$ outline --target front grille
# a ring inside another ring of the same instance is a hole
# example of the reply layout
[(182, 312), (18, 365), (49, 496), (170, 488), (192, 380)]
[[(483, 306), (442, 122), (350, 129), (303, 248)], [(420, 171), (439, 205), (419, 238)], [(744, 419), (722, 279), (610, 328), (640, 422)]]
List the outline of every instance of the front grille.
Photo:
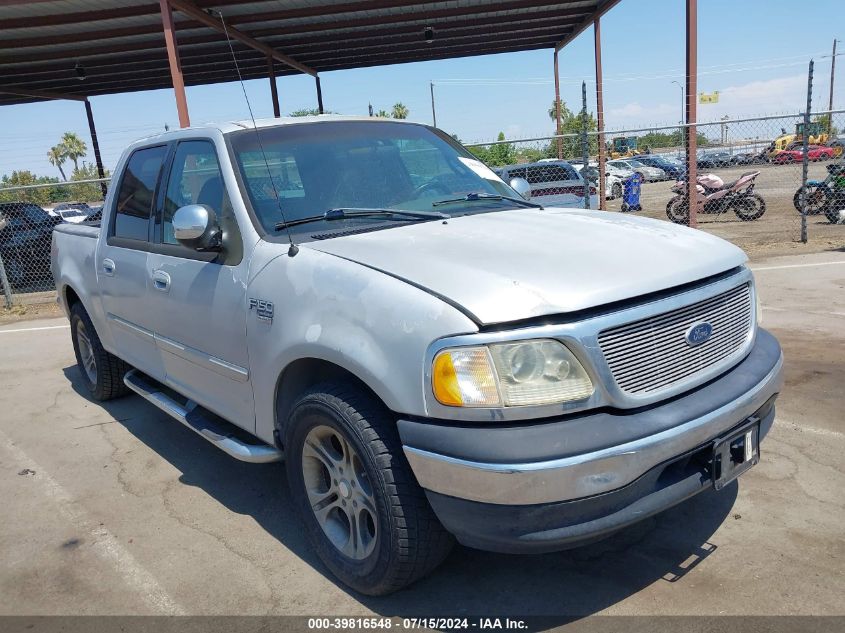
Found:
[[(619, 388), (630, 394), (651, 393), (674, 385), (702, 371), (718, 365), (742, 349), (747, 341), (753, 324), (752, 294), (750, 284), (746, 284), (694, 304), (603, 331), (599, 334), (598, 341), (606, 361)], [(712, 334), (706, 342), (692, 347), (686, 340), (686, 333), (693, 324), (704, 321), (712, 325)]]

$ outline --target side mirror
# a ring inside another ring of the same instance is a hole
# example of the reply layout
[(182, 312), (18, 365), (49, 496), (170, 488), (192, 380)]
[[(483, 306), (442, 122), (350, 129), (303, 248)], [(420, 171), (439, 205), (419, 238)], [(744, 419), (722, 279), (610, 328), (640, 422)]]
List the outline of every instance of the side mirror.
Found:
[(172, 219), (172, 225), (175, 239), (181, 244), (189, 248), (200, 251), (206, 251), (221, 250), (221, 232), (214, 211), (206, 205), (193, 204), (181, 207), (177, 210)]
[(526, 200), (530, 200), (531, 196), (531, 187), (527, 180), (517, 177), (511, 179), (509, 183), (510, 187), (516, 191), (520, 196)]

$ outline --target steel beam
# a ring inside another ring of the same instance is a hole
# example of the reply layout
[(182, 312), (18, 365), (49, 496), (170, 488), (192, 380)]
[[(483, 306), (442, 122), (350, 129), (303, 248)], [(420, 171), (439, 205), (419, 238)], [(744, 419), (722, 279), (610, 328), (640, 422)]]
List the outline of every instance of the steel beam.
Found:
[(686, 142), (687, 177), (687, 198), (689, 202), (689, 225), (693, 227), (697, 226), (698, 197), (697, 186), (697, 130), (696, 126), (697, 116), (697, 0), (686, 0), (686, 106), (685, 115), (687, 127)]
[(594, 19), (594, 48), (595, 68), (597, 111), (599, 182), (599, 208), (607, 211), (606, 196), (606, 147), (604, 131), (603, 92), (603, 80), (600, 18)]
[(79, 95), (39, 90), (35, 90), (24, 88), (17, 88), (13, 86), (0, 86), (0, 93), (4, 93), (33, 98), (49, 100), (65, 100), (84, 101), (88, 98), (84, 95)]
[(621, 1), (619, 0), (598, 0), (597, 9), (593, 12), (579, 25), (558, 42), (555, 46), (555, 50), (559, 51), (562, 49), (590, 26), (592, 25), (595, 19), (600, 18), (617, 4)]
[(315, 75), (316, 90), (318, 106), (318, 110), (319, 114), (323, 114), (324, 110), (322, 94), (320, 77)]
[(185, 0), (166, 0), (171, 5), (178, 10), (204, 25), (227, 35), (231, 38), (237, 40), (258, 51), (305, 74), (316, 76), (316, 70), (298, 62), (292, 58), (277, 51), (273, 48), (261, 42), (231, 26), (223, 27), (222, 18), (218, 19), (209, 15)]
[(268, 76), (270, 84), (271, 94), (271, 98), (273, 107), (274, 117), (279, 118), (280, 116), (280, 109), (276, 79), (274, 67), (274, 61), (270, 56), (267, 58)]
[[(90, 102), (87, 98), (84, 102), (89, 129), (99, 178), (104, 180), (105, 176), (98, 139), (91, 106)], [(107, 192), (107, 185), (101, 181), (100, 186), (104, 199)]]
[[(556, 135), (561, 135), (562, 117), (560, 97), (559, 68), (558, 52), (556, 49), (553, 54), (554, 79), (555, 93), (556, 128)], [(557, 157), (559, 160), (563, 158), (562, 153), (562, 139), (558, 138), (557, 141)]]
[(160, 0), (160, 9), (168, 57), (171, 79), (175, 95), (179, 123), (182, 128), (189, 127), (190, 123), (184, 82), (182, 74), (171, 7), (168, 0)]

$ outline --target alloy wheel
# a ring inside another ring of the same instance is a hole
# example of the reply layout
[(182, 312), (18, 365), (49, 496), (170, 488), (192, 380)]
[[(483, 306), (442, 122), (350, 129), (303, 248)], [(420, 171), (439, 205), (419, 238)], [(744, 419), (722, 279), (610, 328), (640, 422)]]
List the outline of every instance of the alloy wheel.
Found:
[(81, 320), (77, 322), (76, 329), (77, 339), (80, 359), (84, 370), (89, 380), (92, 384), (96, 384), (97, 380), (97, 369), (93, 346), (88, 336), (83, 322)]
[(329, 541), (344, 555), (355, 560), (364, 560), (374, 551), (378, 538), (378, 525), (376, 504), (371, 483), (361, 458), (348, 440), (337, 429), (322, 425), (310, 430), (305, 439), (302, 450), (302, 473), (309, 504), (316, 519)]

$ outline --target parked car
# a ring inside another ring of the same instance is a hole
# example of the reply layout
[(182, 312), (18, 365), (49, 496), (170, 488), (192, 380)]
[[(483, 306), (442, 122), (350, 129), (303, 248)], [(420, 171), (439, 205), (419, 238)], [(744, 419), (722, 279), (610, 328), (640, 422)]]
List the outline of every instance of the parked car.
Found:
[(61, 218), (51, 216), (37, 204), (24, 202), (0, 203), (0, 252), (2, 256), (7, 277), (13, 287), (19, 289), (45, 285), (51, 281), (50, 264), (50, 254), (51, 234), (54, 227), (62, 222)]
[[(606, 169), (605, 178), (606, 178), (605, 191), (605, 199), (612, 199), (621, 198), (624, 188), (624, 179), (619, 176), (617, 170), (612, 170)], [(590, 182), (590, 183), (598, 192), (599, 186), (599, 169), (597, 163), (590, 162), (585, 169), (583, 163), (572, 165), (576, 170)]]
[(63, 221), (73, 223), (79, 223), (85, 221), (92, 211), (91, 207), (86, 203), (64, 202), (56, 205), (47, 212), (51, 215), (60, 217)]
[(641, 155), (637, 156), (636, 161), (647, 166), (660, 169), (664, 172), (667, 179), (679, 180), (686, 171), (683, 165), (670, 160), (662, 156), (651, 154), (653, 155)]
[(760, 152), (751, 151), (747, 152), (742, 152), (734, 154), (735, 162), (734, 164), (741, 165), (756, 165), (763, 164), (768, 162), (768, 158), (765, 152)]
[(644, 182), (652, 182), (666, 180), (666, 172), (659, 168), (649, 166), (639, 161), (639, 157), (635, 158), (616, 159), (607, 161), (607, 164), (614, 168), (630, 170), (641, 174)]
[[(754, 278), (742, 250), (709, 233), (650, 219), (528, 203), (447, 134), (424, 125), (376, 118), (322, 117), (318, 120), (282, 119), (175, 130), (131, 144), (121, 156), (104, 207), (102, 227), (63, 224), (54, 231), (52, 263), (60, 302), (67, 314), (82, 387), (99, 402), (133, 391), (236, 459), (257, 463), (284, 460), (291, 508), (320, 559), (344, 584), (368, 595), (392, 592), (428, 574), (447, 556), (454, 539), (471, 547), (508, 553), (552, 551), (594, 541), (710, 489), (721, 490), (759, 461), (760, 444), (774, 422), (774, 403), (783, 383), (781, 350), (775, 338), (760, 327)], [(257, 469), (252, 476), (279, 479), (277, 470)], [(244, 474), (242, 497), (253, 490)]]
[(589, 202), (590, 208), (598, 209), (598, 199), (596, 189), (584, 180), (580, 173), (569, 162), (560, 160), (553, 160), (533, 163), (505, 166), (500, 168), (499, 172), (502, 179), (507, 183), (514, 178), (520, 178), (526, 180), (530, 186), (530, 200), (538, 203), (565, 207), (584, 208), (584, 200), (585, 192), (589, 193), (590, 198)]
[[(804, 152), (803, 147), (797, 147), (792, 149), (787, 149), (775, 155), (771, 162), (777, 164), (781, 164), (804, 161)], [(809, 161), (823, 161), (832, 159), (835, 155), (835, 150), (831, 147), (815, 145), (808, 145), (807, 156)]]
[(727, 167), (737, 164), (737, 159), (731, 152), (725, 151), (717, 151), (713, 152), (703, 152), (698, 155), (697, 160), (697, 167), (700, 169), (709, 169)]

